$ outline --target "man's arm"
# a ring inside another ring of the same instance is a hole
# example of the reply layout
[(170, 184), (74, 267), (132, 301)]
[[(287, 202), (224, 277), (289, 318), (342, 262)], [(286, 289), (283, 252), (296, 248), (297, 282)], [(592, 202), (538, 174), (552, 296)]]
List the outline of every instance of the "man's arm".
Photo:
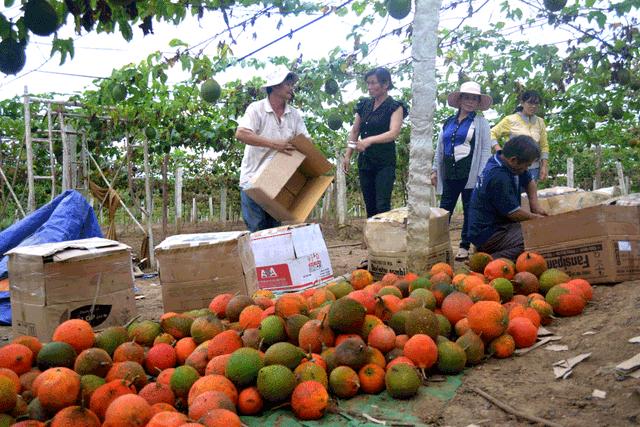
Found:
[(527, 193), (531, 212), (540, 215), (545, 216), (549, 214), (543, 209), (539, 203), (537, 196), (537, 183), (533, 180), (531, 180), (524, 191)]
[(271, 140), (258, 135), (253, 131), (249, 129), (241, 127), (238, 127), (235, 134), (237, 139), (245, 144), (254, 146), (270, 148), (290, 155), (289, 151), (295, 150), (295, 147), (286, 140)]

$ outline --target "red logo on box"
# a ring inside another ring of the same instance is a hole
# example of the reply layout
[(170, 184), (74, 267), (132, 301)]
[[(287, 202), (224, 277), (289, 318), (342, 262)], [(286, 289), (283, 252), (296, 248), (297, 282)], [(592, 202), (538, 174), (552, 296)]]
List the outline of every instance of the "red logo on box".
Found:
[(280, 264), (278, 265), (274, 265), (261, 267), (257, 267), (257, 275), (260, 289), (269, 289), (286, 287), (293, 285), (289, 268), (287, 264)]

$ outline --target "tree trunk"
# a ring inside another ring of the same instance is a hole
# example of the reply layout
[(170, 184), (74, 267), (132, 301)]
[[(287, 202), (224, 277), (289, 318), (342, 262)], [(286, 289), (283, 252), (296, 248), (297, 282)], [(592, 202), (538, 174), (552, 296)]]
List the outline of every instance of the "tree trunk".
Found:
[(183, 168), (180, 166), (175, 169), (175, 191), (174, 195), (175, 215), (175, 230), (176, 234), (181, 234), (182, 214), (182, 192), (183, 172)]
[(220, 215), (219, 219), (223, 224), (226, 220), (227, 202), (227, 188), (226, 186), (222, 186), (220, 190)]
[(428, 230), (431, 200), (431, 185), (429, 180), (434, 152), (433, 147), (433, 119), (437, 85), (435, 75), (435, 62), (437, 50), (439, 17), (442, 0), (417, 0), (413, 25), (413, 40), (421, 42), (412, 44), (413, 69), (412, 90), (413, 99), (410, 113), (411, 131), (408, 187), (409, 185), (408, 206), (407, 265), (408, 271), (420, 275), (426, 273), (429, 267), (425, 261), (425, 256), (430, 246)]
[(167, 173), (169, 158), (169, 154), (166, 152), (162, 166), (162, 236), (160, 241), (163, 241), (167, 236), (168, 210), (168, 188)]
[(344, 159), (344, 150), (338, 150), (336, 161), (337, 166), (336, 171), (336, 217), (338, 226), (346, 224), (347, 211), (348, 207), (347, 205), (346, 182), (346, 176), (341, 166)]
[(601, 188), (601, 178), (602, 174), (601, 163), (601, 148), (599, 143), (595, 143), (596, 151), (596, 156), (597, 168), (595, 182), (593, 190), (595, 190)]
[(570, 158), (567, 158), (567, 187), (574, 188), (574, 160), (571, 156)]

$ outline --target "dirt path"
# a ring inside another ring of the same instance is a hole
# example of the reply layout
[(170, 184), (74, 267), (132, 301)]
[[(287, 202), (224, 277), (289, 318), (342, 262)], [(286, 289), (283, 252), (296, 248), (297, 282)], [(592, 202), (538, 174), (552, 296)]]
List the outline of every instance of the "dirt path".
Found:
[[(470, 425), (499, 427), (539, 425), (509, 414), (477, 393), (475, 389), (480, 389), (504, 403), (528, 415), (538, 417), (564, 427), (603, 426), (638, 426), (634, 417), (628, 417), (640, 410), (640, 380), (616, 374), (616, 365), (640, 353), (640, 344), (628, 343), (629, 339), (640, 335), (640, 280), (608, 286), (596, 286), (593, 300), (581, 315), (556, 319), (546, 328), (561, 338), (552, 344), (567, 346), (567, 350), (554, 352), (542, 346), (523, 355), (501, 360), (491, 359), (469, 370), (463, 378), (463, 384), (445, 407), (426, 408), (423, 419), (435, 426), (465, 427)], [(335, 277), (351, 273), (357, 264), (367, 256), (366, 250), (355, 244), (361, 240), (362, 221), (355, 221), (348, 229), (350, 235), (340, 238), (335, 227), (323, 225), (323, 232), (329, 251)], [(137, 305), (141, 318), (156, 319), (162, 314), (162, 302), (158, 277), (136, 280), (139, 289)], [(586, 353), (590, 354), (589, 358), (574, 367), (572, 375), (566, 379), (555, 379), (552, 364)], [(223, 231), (217, 223), (201, 223), (182, 232), (204, 232)], [(459, 240), (461, 216), (453, 217), (451, 235), (455, 252)], [(140, 248), (140, 236), (123, 234), (117, 237), (136, 250)], [(10, 341), (10, 327), (1, 327), (0, 332), (0, 346)], [(605, 398), (593, 397), (594, 391), (605, 392)]]

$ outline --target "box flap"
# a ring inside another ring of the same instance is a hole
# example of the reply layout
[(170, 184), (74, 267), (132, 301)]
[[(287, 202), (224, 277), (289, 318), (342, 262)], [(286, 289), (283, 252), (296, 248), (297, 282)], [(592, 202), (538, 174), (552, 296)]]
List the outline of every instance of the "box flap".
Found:
[(313, 224), (306, 227), (299, 227), (292, 230), (292, 239), (296, 257), (298, 258), (322, 251), (327, 251), (326, 244), (319, 225), (317, 224)]
[(30, 258), (49, 258), (54, 262), (63, 262), (100, 257), (110, 253), (114, 253), (126, 251), (130, 251), (130, 247), (119, 242), (107, 239), (99, 238), (84, 239), (60, 242), (48, 243), (38, 245), (17, 247), (5, 253), (5, 255), (19, 254), (21, 258), (25, 259)]
[(234, 242), (241, 238), (244, 235), (251, 234), (247, 231), (231, 231), (229, 232), (206, 233), (192, 234), (184, 234), (171, 236), (166, 239), (155, 247), (155, 252), (161, 254), (164, 252), (186, 248), (214, 245), (219, 245), (228, 242)]
[(317, 147), (314, 142), (301, 133), (288, 142), (295, 146), (298, 151), (305, 155), (304, 168), (311, 173), (308, 174), (312, 177), (323, 175), (333, 169), (334, 165), (328, 161), (322, 152)]
[(335, 176), (319, 176), (308, 181), (290, 208), (289, 213), (290, 219), (300, 222), (306, 221), (311, 211), (315, 206), (333, 180)]

